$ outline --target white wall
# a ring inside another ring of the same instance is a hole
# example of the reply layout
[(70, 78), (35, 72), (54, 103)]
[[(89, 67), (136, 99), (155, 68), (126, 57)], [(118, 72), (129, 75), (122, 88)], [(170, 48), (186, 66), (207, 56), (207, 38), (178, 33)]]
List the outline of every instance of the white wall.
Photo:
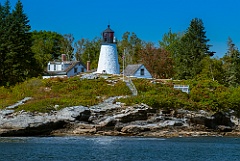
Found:
[[(149, 72), (145, 67), (143, 64), (137, 71), (134, 76), (140, 78), (152, 78), (151, 74)], [(141, 69), (144, 69), (144, 75), (141, 75)]]
[[(82, 72), (82, 67), (84, 70), (84, 72), (86, 72), (86, 68), (85, 68), (81, 65), (77, 65), (74, 67), (69, 71), (68, 70), (67, 76), (70, 77), (76, 75), (81, 72)], [(77, 68), (77, 72), (75, 74), (74, 69), (75, 68)]]
[[(49, 62), (48, 67), (48, 71), (57, 71), (62, 71), (62, 65), (60, 64), (50, 64)], [(50, 70), (49, 69), (49, 64), (50, 66)], [(54, 66), (55, 66), (55, 67), (54, 68)]]
[[(61, 64), (63, 63), (59, 64), (54, 64), (48, 63), (48, 71), (54, 72), (53, 71), (57, 72), (59, 71), (63, 71), (68, 68), (70, 64)], [(86, 69), (82, 64), (78, 63), (77, 65), (70, 70), (68, 71), (67, 75), (68, 77), (76, 75), (80, 73), (80, 71), (81, 73), (83, 68), (83, 72), (86, 72)], [(74, 69), (77, 68), (77, 70), (75, 73)], [(55, 69), (54, 67), (55, 65)], [(50, 70), (49, 68), (50, 66)]]
[(106, 73), (109, 74), (120, 74), (120, 69), (118, 60), (118, 56), (116, 46), (116, 44), (104, 44), (100, 46), (102, 47), (101, 48), (100, 55), (98, 63), (97, 73), (101, 73), (105, 70)]

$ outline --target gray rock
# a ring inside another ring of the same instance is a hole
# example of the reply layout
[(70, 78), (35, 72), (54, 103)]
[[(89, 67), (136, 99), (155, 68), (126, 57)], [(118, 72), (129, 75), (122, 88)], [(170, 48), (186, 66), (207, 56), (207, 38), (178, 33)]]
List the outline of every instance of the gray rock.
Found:
[(61, 110), (57, 112), (55, 116), (57, 120), (72, 121), (78, 120), (80, 121), (84, 121), (88, 120), (88, 119), (90, 116), (90, 111), (87, 107), (81, 106), (76, 106), (72, 107), (68, 107)]
[(14, 110), (1, 110), (0, 112), (0, 116), (5, 116), (11, 114), (15, 112)]
[(89, 73), (91, 74), (86, 74), (81, 77), (81, 79), (98, 79), (99, 77), (100, 76), (96, 73)]
[(228, 132), (237, 128), (239, 123), (239, 118), (231, 116), (226, 113), (217, 113), (213, 115), (210, 113), (203, 111), (190, 111), (181, 109), (177, 110), (157, 110), (152, 108), (145, 104), (136, 105), (127, 107), (123, 104), (119, 102), (115, 103), (116, 97), (110, 97), (103, 102), (97, 105), (89, 107), (89, 108), (82, 106), (67, 107), (59, 111), (53, 111), (50, 113), (33, 113), (22, 111), (13, 114), (14, 110), (4, 110), (0, 111), (0, 136), (23, 136), (46, 135), (57, 134), (55, 135), (68, 134), (91, 135), (137, 135), (145, 136), (153, 133), (161, 135), (164, 130), (168, 133), (168, 131), (173, 131), (190, 129), (192, 131), (197, 130), (202, 131), (211, 129), (220, 132)]
[(6, 117), (0, 117), (0, 129), (9, 129), (9, 132), (8, 132), (4, 134), (0, 134), (2, 136), (8, 136), (29, 135), (48, 134), (55, 129), (62, 128), (63, 128), (63, 126), (69, 122), (80, 121), (87, 121), (90, 116), (90, 112), (88, 108), (83, 106), (75, 106), (73, 107), (68, 107), (61, 110), (55, 113), (47, 114), (39, 113), (35, 114), (31, 113), (21, 113), (9, 115)]
[(121, 129), (121, 132), (126, 133), (136, 133), (134, 134), (142, 132), (150, 131), (150, 128), (145, 126), (133, 125), (128, 125), (130, 126), (126, 126)]
[(13, 109), (19, 106), (20, 105), (24, 104), (26, 102), (31, 99), (33, 98), (29, 97), (25, 97), (25, 98), (17, 102), (16, 104), (6, 107), (6, 109)]

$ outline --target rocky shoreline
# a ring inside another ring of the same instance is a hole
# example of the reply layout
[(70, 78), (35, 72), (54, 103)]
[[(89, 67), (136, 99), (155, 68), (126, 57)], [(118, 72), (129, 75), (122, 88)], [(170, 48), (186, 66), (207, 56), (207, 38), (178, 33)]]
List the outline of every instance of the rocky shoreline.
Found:
[(14, 109), (6, 109), (0, 111), (0, 137), (23, 136), (46, 136), (97, 135), (120, 136), (133, 136), (156, 137), (172, 137), (217, 136), (229, 136), (240, 137), (240, 128), (239, 124), (240, 120), (232, 114), (219, 112), (214, 114), (202, 110), (200, 111), (189, 111), (181, 109), (175, 110), (156, 110), (144, 104), (128, 106), (120, 102), (115, 102), (117, 97), (112, 97), (107, 99), (102, 103), (95, 106), (87, 107), (81, 106), (67, 107), (59, 111), (53, 111), (50, 113), (33, 113), (22, 111), (18, 112), (14, 112)]

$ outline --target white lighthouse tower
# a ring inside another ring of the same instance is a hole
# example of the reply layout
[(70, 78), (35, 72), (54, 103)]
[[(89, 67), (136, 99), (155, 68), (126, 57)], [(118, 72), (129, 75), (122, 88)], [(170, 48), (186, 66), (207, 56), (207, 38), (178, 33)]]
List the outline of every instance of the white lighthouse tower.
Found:
[(114, 42), (114, 31), (110, 29), (110, 25), (107, 26), (109, 27), (105, 30), (103, 32), (102, 37), (103, 35), (103, 40), (101, 46), (100, 55), (98, 63), (97, 73), (118, 74), (120, 74), (120, 69), (118, 60), (118, 56), (116, 46), (116, 42)]

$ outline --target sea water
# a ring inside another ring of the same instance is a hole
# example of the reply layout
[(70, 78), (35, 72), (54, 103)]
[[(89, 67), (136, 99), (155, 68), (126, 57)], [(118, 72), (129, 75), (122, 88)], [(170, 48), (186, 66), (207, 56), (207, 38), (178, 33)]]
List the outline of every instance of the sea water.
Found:
[(106, 161), (182, 161), (227, 161), (240, 160), (240, 138), (228, 137), (203, 137), (169, 138), (155, 138), (133, 137), (122, 137), (101, 136), (97, 137), (6, 137), (0, 138), (0, 161), (18, 161), (22, 160), (25, 161), (29, 160), (34, 161)]

